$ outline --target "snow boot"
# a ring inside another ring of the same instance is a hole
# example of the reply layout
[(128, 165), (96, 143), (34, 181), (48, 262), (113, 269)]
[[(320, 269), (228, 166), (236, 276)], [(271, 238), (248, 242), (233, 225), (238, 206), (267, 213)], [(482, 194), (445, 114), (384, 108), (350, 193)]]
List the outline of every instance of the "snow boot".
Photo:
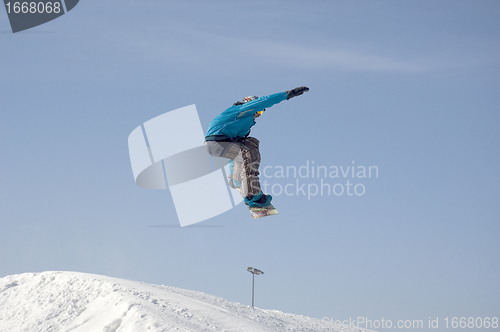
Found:
[(264, 207), (270, 204), (272, 197), (271, 195), (266, 195), (261, 192), (259, 194), (255, 195), (251, 195), (244, 198), (245, 202), (245, 204), (249, 206), (250, 207)]

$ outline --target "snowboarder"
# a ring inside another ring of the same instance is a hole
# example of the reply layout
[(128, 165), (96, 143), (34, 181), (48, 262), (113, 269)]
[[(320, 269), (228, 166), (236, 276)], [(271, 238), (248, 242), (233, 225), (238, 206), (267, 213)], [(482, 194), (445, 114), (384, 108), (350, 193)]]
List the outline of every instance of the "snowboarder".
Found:
[(205, 139), (205, 147), (211, 156), (230, 159), (230, 171), (228, 184), (233, 188), (238, 188), (249, 208), (255, 208), (268, 206), (273, 196), (262, 193), (259, 180), (259, 170), (260, 162), (259, 141), (255, 138), (249, 136), (251, 127), (256, 124), (255, 119), (262, 115), (265, 110), (276, 104), (307, 92), (310, 88), (304, 87), (299, 87), (291, 90), (262, 97), (250, 96), (244, 98), (242, 102), (238, 101), (215, 118), (210, 124)]

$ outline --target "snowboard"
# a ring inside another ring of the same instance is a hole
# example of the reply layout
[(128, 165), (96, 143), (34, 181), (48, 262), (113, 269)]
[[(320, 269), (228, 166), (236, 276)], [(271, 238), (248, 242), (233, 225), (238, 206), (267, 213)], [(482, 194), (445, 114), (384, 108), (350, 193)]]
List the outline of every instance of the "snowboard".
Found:
[[(276, 209), (272, 204), (270, 204), (264, 207), (253, 207), (247, 206), (251, 214), (254, 219), (260, 218), (272, 215), (276, 215), (279, 213)], [(241, 193), (241, 188), (237, 186), (237, 190)]]
[(276, 209), (272, 204), (270, 204), (264, 207), (248, 207), (253, 218), (255, 219), (273, 215), (277, 215), (279, 213)]

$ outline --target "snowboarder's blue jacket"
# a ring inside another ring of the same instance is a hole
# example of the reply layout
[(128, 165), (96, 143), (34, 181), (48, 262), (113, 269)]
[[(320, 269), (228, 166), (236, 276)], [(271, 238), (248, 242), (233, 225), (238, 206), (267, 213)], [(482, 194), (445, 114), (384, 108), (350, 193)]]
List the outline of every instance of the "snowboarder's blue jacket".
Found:
[(233, 105), (216, 117), (210, 124), (206, 135), (206, 139), (213, 138), (215, 136), (222, 139), (234, 139), (238, 137), (245, 137), (250, 132), (250, 128), (255, 124), (254, 115), (258, 112), (270, 107), (287, 99), (287, 92), (282, 92), (266, 96), (260, 97), (241, 105)]

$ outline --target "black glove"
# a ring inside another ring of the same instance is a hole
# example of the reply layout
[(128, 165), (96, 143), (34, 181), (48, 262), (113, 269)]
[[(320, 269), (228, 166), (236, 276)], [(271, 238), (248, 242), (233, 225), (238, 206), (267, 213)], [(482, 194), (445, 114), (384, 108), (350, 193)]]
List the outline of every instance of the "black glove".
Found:
[(305, 92), (309, 91), (309, 88), (304, 86), (303, 87), (299, 87), (291, 90), (290, 91), (286, 91), (288, 98), (286, 99), (290, 99), (292, 98), (300, 95), (304, 93)]

